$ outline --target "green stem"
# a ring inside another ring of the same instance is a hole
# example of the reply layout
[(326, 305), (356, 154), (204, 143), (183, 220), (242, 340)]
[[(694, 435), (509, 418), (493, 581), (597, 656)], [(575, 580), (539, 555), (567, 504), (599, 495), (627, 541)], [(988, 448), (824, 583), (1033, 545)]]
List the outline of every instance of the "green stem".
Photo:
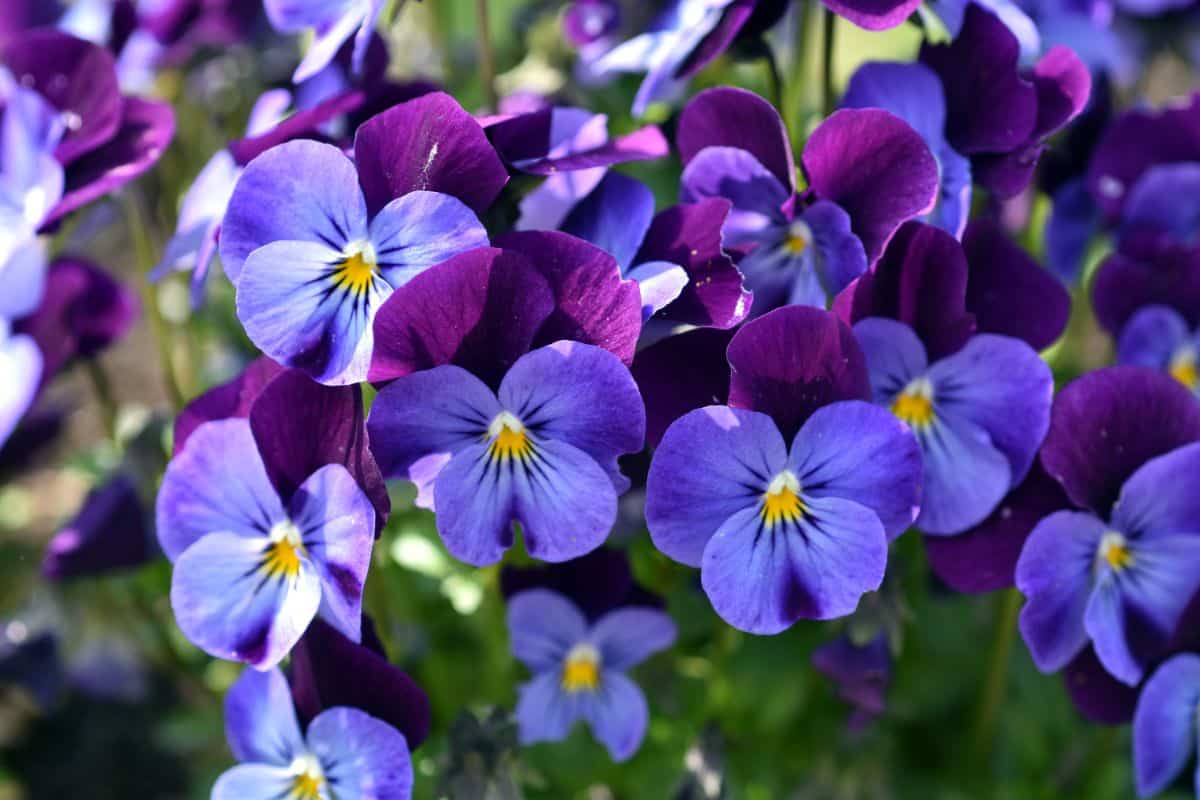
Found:
[(983, 775), (989, 774), (999, 714), (1007, 692), (1012, 647), (1016, 636), (1018, 616), (1022, 600), (1021, 595), (1014, 589), (1009, 589), (1001, 594), (996, 610), (996, 617), (989, 659), (989, 670), (979, 699), (971, 741), (971, 758), (969, 762)]
[(832, 113), (834, 104), (833, 69), (836, 16), (827, 8), (822, 8), (822, 95), (821, 102), (822, 114), (826, 116)]
[(116, 441), (116, 425), (118, 408), (114, 398), (109, 377), (98, 357), (84, 359), (82, 363), (92, 384), (100, 409), (105, 431), (110, 440)]
[(498, 110), (498, 98), (495, 84), (496, 70), (495, 55), (492, 41), (488, 5), (488, 0), (477, 0), (476, 5), (477, 31), (477, 39), (482, 83), (485, 101), (490, 110), (494, 112)]
[(767, 44), (763, 58), (766, 70), (769, 99), (775, 107), (782, 111), (784, 103), (782, 78), (773, 52)]

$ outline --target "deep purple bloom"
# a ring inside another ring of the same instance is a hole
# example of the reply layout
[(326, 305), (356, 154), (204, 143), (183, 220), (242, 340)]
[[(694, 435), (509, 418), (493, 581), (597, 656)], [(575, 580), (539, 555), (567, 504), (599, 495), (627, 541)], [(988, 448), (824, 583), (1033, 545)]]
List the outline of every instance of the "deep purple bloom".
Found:
[(952, 148), (971, 159), (972, 178), (1002, 199), (1017, 195), (1029, 184), (1046, 139), (1082, 111), (1087, 102), (1091, 83), (1087, 67), (1068, 47), (1054, 47), (1027, 73), (1020, 68), (1020, 46), (1016, 37), (993, 12), (973, 2), (967, 6), (960, 34), (949, 44), (923, 44), (920, 61), (938, 74), (945, 94), (947, 114), (946, 137)]
[(178, 625), (195, 644), (216, 657), (247, 662), (262, 670), (276, 664), (291, 650), (317, 614), (355, 641), (360, 637), (361, 596), (373, 542), (375, 509), (347, 469), (339, 464), (328, 464), (310, 474), (285, 504), (272, 482), (248, 420), (232, 419), (208, 422), (196, 429), (168, 467), (157, 499), (157, 532), (162, 549), (174, 564), (171, 597)]
[(730, 383), (730, 368), (724, 357), (734, 331), (728, 330), (698, 328), (664, 338), (639, 350), (631, 367), (647, 408), (647, 443), (656, 447), (670, 424), (689, 411), (708, 406), (728, 403)]
[(221, 226), (220, 249), (224, 270), (237, 287), (237, 312), (251, 340), (277, 362), (301, 368), (323, 383), (344, 384), (365, 380), (372, 359), (374, 314), (394, 289), (425, 269), (456, 254), (488, 243), (487, 234), (476, 215), (486, 209), (508, 177), (481, 129), (448, 95), (437, 93), (417, 98), (372, 118), (356, 134), (353, 162), (334, 146), (310, 141), (292, 141), (273, 148), (250, 162), (238, 181)]
[(58, 532), (48, 544), (42, 563), (42, 575), (48, 579), (59, 580), (99, 574), (114, 570), (142, 565), (151, 557), (150, 535), (146, 525), (145, 512), (136, 486), (129, 477), (119, 474), (91, 491), (74, 519)]
[(375, 24), (386, 3), (381, 0), (271, 0), (266, 0), (265, 9), (273, 28), (284, 33), (297, 33), (311, 29), (315, 31), (315, 38), (293, 76), (293, 80), (298, 83), (316, 74), (330, 63), (347, 40), (354, 38), (353, 70), (361, 72)]
[(596, 549), (607, 537), (616, 518), (617, 498), (630, 485), (617, 466), (617, 456), (640, 450), (644, 442), (645, 412), (632, 377), (619, 359), (600, 347), (561, 340), (519, 357), (495, 390), (460, 366), (446, 365), (408, 374), (380, 390), (367, 420), (373, 449), (385, 477), (406, 477), (419, 487), (418, 505), (437, 510), (437, 527), (448, 550), (458, 559), (481, 567), (498, 561), (513, 542), (512, 521), (521, 522), (526, 549), (535, 559), (565, 561)]
[(500, 588), (504, 598), (511, 598), (522, 592), (534, 589), (547, 589), (561, 594), (575, 605), (590, 623), (619, 607), (634, 606), (662, 609), (665, 604), (662, 598), (642, 588), (636, 583), (629, 559), (624, 551), (607, 548), (600, 548), (579, 558), (564, 562), (523, 567), (504, 565), (500, 575)]
[(1200, 354), (1200, 334), (1176, 310), (1160, 305), (1149, 305), (1138, 310), (1122, 328), (1117, 348), (1118, 363), (1140, 365), (1166, 372), (1200, 397), (1200, 377), (1198, 373)]
[(646, 521), (656, 547), (676, 561), (700, 568), (702, 584), (718, 614), (735, 627), (761, 635), (780, 632), (801, 618), (827, 619), (852, 613), (864, 593), (878, 588), (883, 576), (889, 540), (903, 532), (919, 512), (920, 454), (911, 432), (889, 413), (857, 399), (869, 396), (864, 361), (849, 329), (829, 313), (800, 306), (776, 310), (746, 325), (732, 340), (728, 355), (733, 368), (729, 406), (710, 406), (689, 412), (669, 426), (653, 457), (647, 482)]
[(1077, 510), (1058, 511), (1041, 520), (1027, 540), (1017, 566), (1016, 581), (1027, 601), (1021, 615), (1021, 630), (1038, 667), (1046, 672), (1061, 670), (1091, 642), (1104, 669), (1120, 681), (1135, 686), (1152, 660), (1162, 655), (1189, 600), (1200, 587), (1200, 530), (1196, 506), (1200, 493), (1194, 483), (1200, 467), (1200, 408), (1186, 390), (1163, 374), (1138, 367), (1114, 367), (1085, 375), (1062, 390), (1055, 401), (1052, 424), (1040, 458), (1047, 470), (1062, 485)]
[(382, 800), (410, 800), (413, 780), (410, 753), (404, 735), (386, 723), (356, 708), (337, 707), (322, 712), (301, 731), (286, 680), (278, 668), (263, 672), (247, 669), (228, 692), (225, 703), (226, 738), (239, 764), (222, 774), (213, 787), (212, 800), (246, 800), (250, 798), (286, 797), (308, 800), (330, 797)]
[(516, 716), (522, 743), (564, 740), (577, 720), (586, 720), (596, 738), (607, 748), (615, 761), (625, 761), (637, 751), (645, 734), (649, 713), (644, 694), (625, 672), (655, 653), (670, 647), (676, 638), (676, 627), (666, 612), (645, 608), (618, 608), (590, 624), (576, 606), (561, 594), (545, 589), (532, 589), (517, 594), (508, 602), (508, 624), (514, 656), (530, 669), (534, 677), (520, 687)]
[(677, 142), (684, 164), (680, 199), (688, 203), (713, 196), (730, 200), (734, 207), (724, 226), (726, 247), (744, 253), (738, 264), (754, 294), (754, 314), (786, 304), (823, 306), (878, 258), (899, 225), (932, 209), (937, 195), (937, 164), (920, 135), (901, 119), (880, 109), (850, 109), (836, 112), (812, 132), (801, 159), (810, 187), (802, 196), (795, 193), (795, 171), (786, 129), (775, 108), (751, 92), (726, 87), (703, 91), (687, 105), (680, 118)]
[(845, 634), (813, 651), (811, 660), (814, 667), (836, 684), (839, 697), (855, 709), (850, 725), (859, 727), (883, 713), (886, 707), (886, 694), (891, 679), (892, 659), (886, 635), (881, 633), (865, 644), (857, 644)]
[[(1168, 788), (1187, 765), (1195, 760), (1197, 748), (1196, 716), (1200, 711), (1200, 657), (1192, 652), (1174, 656), (1159, 667), (1145, 684), (1139, 696), (1133, 723), (1133, 744), (1138, 794), (1143, 798), (1148, 798)], [(1196, 791), (1200, 794), (1200, 773), (1195, 777)]]

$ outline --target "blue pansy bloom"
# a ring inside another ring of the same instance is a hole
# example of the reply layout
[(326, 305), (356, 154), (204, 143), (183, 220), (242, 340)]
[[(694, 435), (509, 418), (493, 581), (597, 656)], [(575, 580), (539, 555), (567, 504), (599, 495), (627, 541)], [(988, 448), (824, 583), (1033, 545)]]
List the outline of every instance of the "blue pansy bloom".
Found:
[[(1133, 721), (1133, 750), (1137, 789), (1140, 798), (1150, 797), (1169, 788), (1188, 764), (1195, 761), (1198, 743), (1197, 719), (1200, 714), (1200, 654), (1184, 653), (1172, 657), (1160, 666), (1145, 684), (1139, 695)], [(1193, 778), (1196, 792), (1200, 796), (1200, 769)]]
[(329, 463), (306, 478), (286, 505), (272, 483), (247, 419), (209, 421), (196, 429), (167, 468), (157, 499), (157, 534), (164, 552), (174, 565), (170, 597), (178, 625), (192, 642), (212, 655), (266, 669), (280, 662), (318, 615), (354, 641), (360, 640), (361, 597), (374, 539), (375, 508), (345, 466)]
[(1117, 358), (1119, 363), (1145, 366), (1165, 371), (1195, 394), (1200, 397), (1200, 363), (1200, 330), (1193, 329), (1178, 311), (1162, 305), (1150, 305), (1138, 310), (1123, 326), (1117, 345)]
[(371, 363), (374, 313), (395, 289), (423, 270), (461, 252), (487, 244), (487, 234), (475, 213), (488, 205), (506, 179), (503, 167), (480, 127), (447, 95), (436, 93), (401, 104), (367, 121), (356, 134), (353, 162), (333, 145), (299, 139), (276, 146), (251, 161), (238, 180), (221, 227), (220, 252), (224, 270), (237, 287), (237, 313), (249, 337), (263, 352), (281, 364), (301, 368), (323, 384), (346, 384), (364, 381)]
[(382, 0), (266, 0), (265, 7), (268, 18), (275, 29), (285, 33), (297, 33), (311, 29), (315, 31), (315, 38), (293, 76), (293, 80), (298, 83), (318, 73), (334, 59), (344, 43), (354, 37), (352, 68), (355, 73), (361, 73), (374, 27), (386, 3)]
[(507, 615), (513, 654), (534, 673), (530, 681), (521, 686), (516, 712), (520, 738), (523, 743), (564, 740), (576, 722), (584, 719), (615, 761), (624, 761), (636, 752), (645, 735), (649, 712), (643, 692), (624, 672), (654, 654), (673, 645), (677, 629), (668, 614), (652, 608), (626, 607), (610, 611), (590, 625), (577, 606), (558, 592), (539, 588), (521, 592), (510, 598)]
[(413, 781), (410, 752), (403, 733), (358, 708), (336, 707), (320, 712), (301, 732), (289, 685), (278, 668), (263, 672), (247, 669), (227, 693), (225, 704), (226, 737), (235, 758), (241, 763), (222, 774), (212, 789), (211, 800), (265, 800), (272, 797), (293, 800), (410, 800)]

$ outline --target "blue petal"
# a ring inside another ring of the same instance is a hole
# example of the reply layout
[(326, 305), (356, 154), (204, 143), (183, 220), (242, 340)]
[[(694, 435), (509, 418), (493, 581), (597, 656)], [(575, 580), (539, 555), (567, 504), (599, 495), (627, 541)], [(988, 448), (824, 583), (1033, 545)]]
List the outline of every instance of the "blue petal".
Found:
[(256, 763), (238, 765), (222, 774), (214, 785), (210, 800), (259, 800), (263, 798), (284, 798), (289, 795), (294, 784), (294, 777), (290, 768), (285, 766), (276, 766)]
[(337, 800), (409, 800), (412, 791), (413, 777), (410, 753), (404, 735), (386, 723), (358, 709), (346, 707), (338, 707), (321, 712), (309, 725), (306, 736), (310, 750), (322, 766), (331, 796)]
[(922, 448), (924, 464), (924, 488), (921, 512), (915, 524), (929, 535), (951, 535), (961, 532), (985, 519), (1005, 496), (1012, 484), (1012, 473), (1008, 458), (994, 446), (988, 433), (970, 421), (942, 414), (935, 405), (935, 419), (927, 428), (914, 431)]
[(383, 276), (394, 289), (401, 286), (418, 273), (467, 250), (488, 245), (488, 234), (472, 210), (455, 197), (437, 192), (414, 191), (388, 203), (370, 223), (370, 235)]
[(324, 24), (317, 29), (317, 34), (292, 77), (294, 83), (300, 83), (316, 75), (333, 61), (341, 47), (362, 27), (371, 23), (365, 17), (361, 2), (355, 2), (339, 17), (329, 16)]
[(560, 562), (584, 555), (602, 544), (608, 536), (616, 519), (617, 496), (609, 476), (590, 455), (563, 441), (548, 440), (538, 442), (527, 464), (514, 468), (513, 481), (514, 513), (522, 525), (526, 549), (532, 557), (545, 561)]
[(1117, 344), (1117, 359), (1119, 363), (1144, 366), (1166, 371), (1177, 348), (1190, 338), (1190, 330), (1182, 315), (1174, 309), (1159, 304), (1140, 308), (1122, 327)]
[(635, 179), (610, 171), (591, 192), (574, 208), (561, 225), (561, 230), (588, 241), (609, 252), (616, 260), (623, 273), (627, 273), (640, 247), (654, 215), (654, 195), (646, 185)]
[(43, 366), (41, 352), (32, 338), (26, 335), (8, 337), (5, 320), (0, 319), (0, 447), (7, 440), (32, 402), (40, 385)]
[(530, 744), (542, 741), (560, 741), (566, 738), (573, 724), (581, 715), (579, 699), (582, 693), (568, 693), (562, 690), (559, 670), (538, 673), (532, 679), (518, 688), (518, 700), (515, 712), (521, 744)]
[(925, 374), (928, 364), (925, 348), (916, 334), (909, 326), (895, 320), (878, 317), (871, 317), (862, 320), (853, 326), (854, 335), (863, 351), (866, 360), (874, 401), (887, 406), (911, 381)]
[(1052, 209), (1045, 228), (1045, 243), (1048, 268), (1069, 285), (1074, 285), (1082, 274), (1086, 253), (1091, 240), (1099, 230), (1101, 217), (1100, 212), (1083, 177), (1062, 184), (1054, 194)]
[(9, 219), (3, 207), (3, 198), (0, 198), (0, 285), (4, 286), (4, 290), (0, 295), (0, 318), (6, 321), (19, 319), (36, 311), (41, 304), (45, 291), (47, 265), (46, 244), (31, 229), (23, 230), (20, 222)]
[(307, 628), (319, 608), (321, 597), (320, 580), (311, 563), (302, 556), (296, 576), (270, 575), (263, 569), (264, 553), (270, 545), (270, 538), (253, 539), (228, 533), (211, 533), (189, 547), (176, 562), (172, 578), (171, 599), (177, 623), (189, 640), (211, 655), (229, 660), (242, 661), (260, 669), (272, 667), (285, 657)]
[(588, 638), (601, 653), (601, 662), (605, 669), (626, 670), (638, 664), (655, 653), (668, 648), (674, 643), (677, 635), (677, 628), (669, 615), (663, 611), (649, 608), (620, 608), (606, 614), (597, 621), (588, 634)]
[(942, 84), (936, 73), (922, 63), (868, 62), (859, 67), (850, 80), (841, 104), (845, 108), (878, 108), (891, 112), (905, 121), (916, 130), (936, 154), (936, 145), (944, 141), (946, 106)]
[(929, 222), (949, 232), (960, 240), (966, 228), (971, 209), (972, 187), (972, 174), (970, 160), (956, 151), (949, 143), (943, 142), (939, 150), (935, 152), (940, 167), (940, 186), (937, 204), (928, 217)]
[(499, 561), (507, 548), (512, 545), (513, 491), (515, 459), (495, 464), (489, 457), (487, 444), (477, 443), (468, 446), (456, 453), (436, 477), (434, 490), (438, 503), (437, 528), (447, 549), (455, 558), (475, 566), (485, 566)]
[(513, 656), (535, 672), (560, 669), (569, 650), (584, 640), (588, 632), (585, 618), (572, 602), (557, 592), (545, 589), (530, 589), (517, 594), (508, 601), (507, 618)]
[[(833, 297), (867, 270), (868, 263), (865, 248), (861, 240), (851, 231), (851, 221), (849, 215), (835, 203), (820, 200), (804, 211), (801, 218), (809, 227), (812, 232), (816, 274), (820, 279), (826, 297)], [(824, 298), (819, 305), (825, 306)]]
[(644, 694), (636, 684), (622, 673), (606, 669), (602, 673), (599, 686), (594, 692), (581, 693), (581, 714), (588, 722), (595, 736), (609, 751), (614, 761), (621, 762), (631, 757), (638, 749), (645, 735), (649, 717), (649, 711)]
[(1133, 748), (1139, 797), (1150, 797), (1166, 789), (1186, 766), (1193, 756), (1197, 741), (1196, 720), (1200, 702), (1200, 656), (1188, 653), (1175, 656), (1162, 665), (1146, 683), (1139, 696), (1133, 722)]
[(1143, 541), (1163, 536), (1194, 533), (1200, 539), (1200, 491), (1196, 480), (1200, 473), (1200, 443), (1183, 446), (1145, 462), (1123, 485), (1119, 496), (1112, 509), (1111, 518), (1115, 528), (1129, 535), (1136, 535)]
[(234, 757), (241, 762), (256, 762), (286, 767), (305, 750), (289, 686), (282, 672), (277, 668), (263, 672), (253, 669), (245, 669), (226, 695), (224, 707), (226, 736)]
[(393, 291), (389, 284), (377, 275), (360, 291), (337, 283), (335, 275), (346, 256), (322, 244), (291, 241), (271, 243), (254, 251), (246, 261), (237, 290), (237, 313), (249, 337), (263, 352), (281, 364), (303, 369), (321, 383), (340, 385), (365, 381), (373, 348), (373, 320), (376, 310)]

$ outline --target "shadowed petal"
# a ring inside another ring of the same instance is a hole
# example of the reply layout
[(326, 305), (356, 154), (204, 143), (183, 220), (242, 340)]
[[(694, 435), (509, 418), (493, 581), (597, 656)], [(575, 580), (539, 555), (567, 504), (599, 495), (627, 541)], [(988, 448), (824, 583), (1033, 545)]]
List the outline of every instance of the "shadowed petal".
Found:
[(251, 363), (232, 380), (211, 389), (190, 402), (176, 418), (174, 428), (173, 455), (178, 455), (194, 431), (201, 425), (209, 421), (232, 418), (248, 418), (252, 404), (270, 382), (285, 369), (266, 357), (260, 357)]
[(649, 188), (638, 180), (610, 171), (591, 192), (574, 207), (560, 226), (561, 230), (594, 244), (611, 254), (623, 272), (627, 273), (634, 262), (634, 257), (640, 247), (654, 215), (654, 196)]
[(787, 222), (782, 206), (792, 198), (790, 190), (782, 183), (748, 151), (738, 147), (710, 146), (700, 151), (690, 160), (681, 177), (680, 200), (686, 203), (693, 203), (712, 198), (725, 198), (732, 204), (730, 215), (724, 226), (724, 233), (732, 245), (751, 244), (771, 227)]
[(725, 353), (733, 331), (701, 328), (670, 336), (639, 351), (631, 368), (647, 410), (647, 443), (656, 446), (671, 423), (689, 411), (708, 405), (724, 403), (728, 397), (730, 372)]
[(1137, 365), (1160, 370), (1166, 370), (1177, 348), (1188, 340), (1191, 332), (1184, 318), (1172, 308), (1159, 305), (1151, 305), (1138, 310), (1123, 327), (1117, 343), (1117, 359), (1119, 363)]

